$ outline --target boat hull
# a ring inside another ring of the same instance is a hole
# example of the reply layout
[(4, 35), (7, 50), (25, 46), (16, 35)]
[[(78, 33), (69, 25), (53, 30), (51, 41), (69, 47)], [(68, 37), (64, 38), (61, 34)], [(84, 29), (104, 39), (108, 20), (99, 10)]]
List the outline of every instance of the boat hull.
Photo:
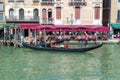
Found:
[(52, 48), (48, 47), (50, 48), (47, 47), (45, 48), (33, 45), (29, 45), (25, 43), (23, 43), (23, 46), (27, 48), (38, 50), (51, 51), (59, 51), (63, 52), (61, 51), (68, 52), (84, 52), (96, 49), (102, 46), (103, 44), (104, 43), (95, 44), (97, 45), (89, 47), (81, 48), (66, 48), (68, 49), (64, 48)]

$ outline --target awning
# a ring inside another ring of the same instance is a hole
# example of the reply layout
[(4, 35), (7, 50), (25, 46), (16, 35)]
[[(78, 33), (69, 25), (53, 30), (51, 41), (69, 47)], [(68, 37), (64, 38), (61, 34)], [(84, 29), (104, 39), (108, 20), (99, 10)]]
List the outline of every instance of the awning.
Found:
[(14, 23), (2, 23), (4, 24), (0, 24), (0, 29), (3, 28), (16, 27), (20, 26), (19, 25)]
[(39, 25), (40, 24), (20, 24), (20, 29), (37, 29)]
[(102, 27), (99, 27), (95, 29), (93, 29), (97, 32), (110, 32), (110, 31), (109, 27), (105, 26), (107, 27), (103, 26), (100, 26)]
[(110, 31), (109, 28), (110, 27), (98, 25), (85, 25), (83, 26), (75, 26), (75, 30), (78, 31), (83, 31), (96, 32), (109, 32)]
[(111, 26), (115, 29), (120, 29), (120, 24), (111, 24)]
[(71, 25), (73, 26), (69, 25), (46, 25), (32, 24), (20, 24), (20, 29), (37, 29), (37, 31), (45, 31), (43, 30), (50, 31), (74, 31), (72, 30), (77, 31), (83, 31), (96, 32), (109, 32), (110, 31), (109, 28), (110, 27), (98, 25)]

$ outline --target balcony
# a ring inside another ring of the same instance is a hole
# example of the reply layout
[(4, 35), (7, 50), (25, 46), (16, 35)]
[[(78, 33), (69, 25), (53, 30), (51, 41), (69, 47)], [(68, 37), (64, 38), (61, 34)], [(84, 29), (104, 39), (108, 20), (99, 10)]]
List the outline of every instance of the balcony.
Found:
[(33, 0), (33, 2), (39, 2), (39, 0)]
[(44, 18), (43, 17), (41, 25), (42, 24), (53, 24), (53, 18)]
[(39, 23), (39, 17), (37, 15), (36, 17), (28, 16), (22, 17), (24, 16), (19, 17), (19, 16), (12, 17), (6, 16), (6, 21), (9, 22), (28, 22)]
[(69, 6), (86, 6), (87, 4), (87, 2), (83, 1), (70, 1), (69, 4)]
[(8, 2), (14, 2), (14, 0), (8, 0)]
[(54, 0), (42, 0), (41, 3), (41, 5), (49, 5), (54, 6)]
[(19, 2), (24, 2), (24, 0), (16, 0)]

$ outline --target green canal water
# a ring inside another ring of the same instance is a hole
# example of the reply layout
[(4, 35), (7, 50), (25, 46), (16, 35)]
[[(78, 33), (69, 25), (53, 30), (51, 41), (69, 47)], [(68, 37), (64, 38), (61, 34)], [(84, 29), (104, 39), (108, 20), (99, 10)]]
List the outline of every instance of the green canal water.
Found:
[(95, 50), (83, 53), (77, 52), (62, 52), (44, 51), (37, 51), (29, 49), (23, 48), (18, 48), (14, 49), (14, 47), (6, 47), (0, 46), (0, 80), (119, 80), (120, 78), (120, 46), (116, 44), (106, 44), (102, 46), (102, 47)]

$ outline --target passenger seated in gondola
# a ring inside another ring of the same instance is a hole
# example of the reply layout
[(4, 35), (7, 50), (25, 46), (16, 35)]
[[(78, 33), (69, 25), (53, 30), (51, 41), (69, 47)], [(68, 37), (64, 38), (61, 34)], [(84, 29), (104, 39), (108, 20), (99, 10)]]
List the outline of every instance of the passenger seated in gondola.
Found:
[(45, 47), (45, 42), (43, 40), (40, 42), (40, 46)]
[(43, 41), (41, 41), (40, 44), (41, 47), (51, 47), (50, 44), (48, 44)]
[(64, 45), (64, 48), (69, 48), (68, 45)]
[(53, 48), (57, 48), (57, 46), (55, 42), (51, 47)]
[(32, 44), (34, 39), (32, 38), (34, 37), (30, 37), (30, 46)]
[(61, 42), (59, 48), (64, 48), (64, 46)]

